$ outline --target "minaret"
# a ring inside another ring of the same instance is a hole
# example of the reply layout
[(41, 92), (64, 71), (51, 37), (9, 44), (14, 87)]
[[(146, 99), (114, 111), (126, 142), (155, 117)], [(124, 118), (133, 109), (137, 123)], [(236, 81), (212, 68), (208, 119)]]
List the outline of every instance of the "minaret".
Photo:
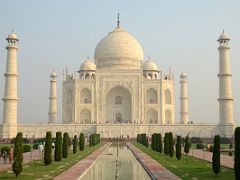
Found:
[(50, 94), (49, 101), (50, 99), (49, 110), (49, 123), (51, 124), (56, 123), (57, 117), (57, 85), (56, 87), (57, 79), (56, 81), (57, 76), (55, 72), (56, 71), (53, 71), (50, 76), (51, 80), (50, 81)]
[(180, 76), (180, 84), (181, 88), (180, 97), (180, 123), (183, 124), (188, 124), (189, 122), (189, 116), (188, 105), (188, 101), (187, 84), (187, 77), (186, 73), (182, 73)]
[(218, 98), (219, 104), (219, 121), (220, 125), (233, 124), (234, 124), (233, 117), (233, 99), (232, 95), (231, 78), (232, 75), (230, 71), (230, 59), (229, 54), (230, 48), (228, 44), (230, 40), (229, 36), (227, 35), (223, 32), (220, 36), (218, 40), (219, 44), (218, 50), (219, 52), (219, 75), (218, 73), (219, 81), (219, 100)]
[(16, 125), (17, 123), (17, 107), (18, 99), (19, 99), (17, 95), (17, 76), (18, 78), (17, 69), (17, 61), (18, 41), (19, 41), (15, 33), (13, 31), (7, 38), (8, 45), (6, 46), (7, 52), (6, 72), (4, 75), (5, 77), (5, 91), (3, 101), (4, 101), (3, 112), (3, 124), (8, 125)]

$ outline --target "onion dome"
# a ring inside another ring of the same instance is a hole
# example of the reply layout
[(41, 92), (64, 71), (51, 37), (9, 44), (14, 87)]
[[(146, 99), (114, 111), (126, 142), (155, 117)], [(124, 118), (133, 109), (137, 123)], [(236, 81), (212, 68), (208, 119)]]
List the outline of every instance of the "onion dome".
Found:
[(230, 37), (226, 34), (225, 34), (223, 30), (223, 33), (219, 36), (218, 41), (229, 41), (230, 39)]
[(53, 69), (53, 71), (50, 76), (51, 77), (56, 77), (57, 75), (55, 71)]
[(149, 60), (147, 61), (145, 61), (143, 65), (143, 71), (159, 71), (157, 66), (156, 63), (152, 62), (154, 61)]
[(180, 76), (181, 79), (186, 79), (187, 78), (187, 74), (184, 72), (182, 72)]
[(141, 46), (136, 39), (127, 32), (118, 26), (111, 32), (99, 42), (95, 49), (94, 58), (98, 69), (99, 68), (105, 68), (126, 69), (141, 69), (141, 67), (143, 59), (143, 51)]
[(6, 39), (7, 40), (14, 40), (18, 41), (17, 35), (13, 32), (11, 33), (10, 33)]
[(94, 63), (88, 59), (86, 60), (81, 64), (79, 72), (80, 71), (96, 71), (96, 67), (95, 63)]

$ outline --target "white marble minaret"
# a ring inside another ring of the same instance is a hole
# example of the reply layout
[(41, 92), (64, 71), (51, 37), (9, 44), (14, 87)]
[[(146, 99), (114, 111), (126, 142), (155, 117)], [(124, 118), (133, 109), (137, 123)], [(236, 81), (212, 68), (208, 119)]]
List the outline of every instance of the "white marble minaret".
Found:
[(51, 80), (50, 81), (50, 94), (49, 101), (50, 99), (49, 110), (49, 123), (56, 123), (57, 117), (57, 84), (56, 86), (57, 81), (57, 79), (56, 81), (57, 76), (55, 72), (56, 71), (53, 71), (50, 76)]
[(17, 90), (17, 76), (18, 78), (17, 69), (17, 59), (18, 43), (18, 39), (15, 33), (13, 31), (7, 38), (8, 45), (6, 46), (7, 52), (6, 72), (4, 75), (5, 77), (5, 91), (3, 101), (4, 101), (3, 112), (3, 124), (8, 125), (13, 125), (17, 124), (17, 105), (18, 101)]
[(219, 100), (218, 98), (219, 104), (219, 117), (220, 125), (234, 124), (233, 115), (233, 99), (232, 95), (231, 78), (232, 75), (230, 69), (230, 59), (229, 54), (230, 48), (228, 44), (230, 40), (230, 38), (223, 32), (220, 36), (218, 40), (219, 44), (218, 50), (219, 52), (219, 75), (218, 73), (219, 81)]
[(188, 101), (187, 84), (187, 77), (186, 73), (182, 73), (180, 76), (180, 87), (181, 85), (180, 90), (180, 123), (183, 124), (188, 124), (189, 122), (189, 116), (188, 105)]

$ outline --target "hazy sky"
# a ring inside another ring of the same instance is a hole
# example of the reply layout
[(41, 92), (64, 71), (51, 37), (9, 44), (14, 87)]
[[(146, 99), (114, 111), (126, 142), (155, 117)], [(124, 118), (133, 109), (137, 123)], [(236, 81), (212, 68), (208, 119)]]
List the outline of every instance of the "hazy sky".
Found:
[[(240, 1), (222, 0), (209, 0), (193, 1), (189, 0), (175, 1), (124, 0), (120, 1), (101, 0), (97, 1), (44, 1), (24, 1), (0, 1), (0, 96), (3, 97), (4, 91), (4, 77), (7, 53), (5, 47), (7, 43), (5, 39), (13, 28), (20, 40), (18, 57), (19, 85), (18, 94), (20, 98), (19, 105), (18, 122), (23, 123), (48, 122), (48, 120), (50, 73), (54, 68), (58, 75), (58, 122), (62, 120), (61, 111), (62, 70), (67, 66), (71, 72), (79, 69), (80, 65), (88, 55), (93, 58), (95, 46), (109, 32), (115, 28), (117, 12), (120, 12), (121, 26), (138, 40), (143, 48), (146, 60), (150, 54), (152, 59), (156, 62), (160, 70), (167, 72), (171, 65), (175, 76), (175, 87), (176, 121), (179, 122), (179, 75), (184, 70), (188, 75), (188, 80), (190, 120), (196, 122), (218, 122), (218, 53), (217, 49), (218, 45), (216, 41), (223, 29), (230, 37), (232, 78), (234, 102), (234, 118), (239, 124), (240, 108), (240, 29), (239, 21), (240, 17)], [(2, 120), (3, 102), (0, 103), (0, 122)]]

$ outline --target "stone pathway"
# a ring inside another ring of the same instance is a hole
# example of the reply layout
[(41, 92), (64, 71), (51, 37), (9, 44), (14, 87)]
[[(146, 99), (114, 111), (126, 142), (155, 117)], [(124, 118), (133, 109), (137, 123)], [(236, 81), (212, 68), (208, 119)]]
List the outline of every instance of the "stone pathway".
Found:
[(182, 178), (180, 178), (168, 170), (163, 166), (146, 154), (144, 153), (139, 149), (135, 147), (130, 143), (127, 143), (128, 146), (131, 150), (135, 156), (143, 166), (148, 173), (153, 177), (150, 178), (154, 179), (163, 180), (179, 180)]
[[(41, 156), (38, 150), (33, 150), (31, 154), (31, 152), (23, 153), (23, 163), (26, 164), (30, 163), (31, 161), (41, 159)], [(3, 160), (2, 158), (0, 161), (0, 171), (9, 170), (7, 169), (12, 169), (12, 165), (8, 162), (10, 161), (8, 159), (6, 165)]]
[[(192, 156), (196, 158), (208, 161), (208, 162), (212, 162), (212, 152), (200, 150), (198, 149), (191, 149), (189, 155), (190, 156)], [(226, 155), (222, 155), (220, 156), (221, 160), (221, 165), (226, 167), (231, 168), (233, 169), (234, 167), (234, 158), (235, 157)]]
[(100, 148), (92, 153), (88, 156), (77, 163), (67, 170), (62, 173), (53, 179), (56, 180), (70, 180), (79, 179), (84, 176), (88, 169), (92, 167), (96, 161), (105, 151), (111, 144), (112, 143), (106, 143)]

